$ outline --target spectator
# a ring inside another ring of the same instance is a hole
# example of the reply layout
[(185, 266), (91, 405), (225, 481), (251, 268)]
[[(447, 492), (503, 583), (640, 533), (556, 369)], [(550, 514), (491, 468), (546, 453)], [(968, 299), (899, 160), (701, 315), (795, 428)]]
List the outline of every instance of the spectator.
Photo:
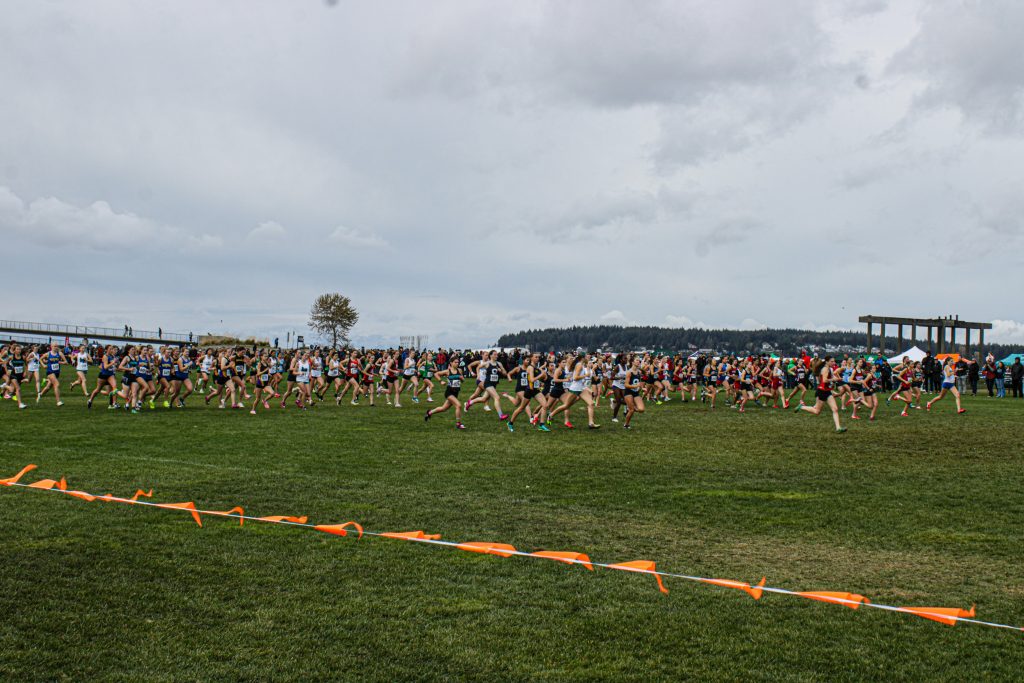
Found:
[(977, 391), (980, 371), (978, 363), (974, 359), (968, 360), (968, 371), (967, 378), (970, 389), (973, 396), (977, 396)]
[(995, 393), (994, 390), (996, 373), (996, 369), (993, 357), (989, 355), (982, 370), (982, 375), (985, 381), (989, 397), (994, 397)]
[(935, 380), (936, 361), (929, 350), (922, 362), (922, 370), (925, 382), (925, 390), (929, 392), (935, 391), (937, 386)]
[(962, 395), (966, 393), (967, 387), (967, 377), (968, 371), (967, 364), (963, 357), (960, 357), (955, 364), (955, 373), (957, 389)]
[(162, 339), (162, 327), (158, 327), (158, 338), (161, 339)]
[(1016, 398), (1021, 398), (1024, 391), (1022, 388), (1022, 383), (1024, 383), (1024, 365), (1021, 364), (1021, 358), (1018, 356), (1010, 367), (1012, 395)]
[(997, 398), (1005, 398), (1005, 384), (1006, 366), (1000, 361), (995, 364), (995, 376), (996, 394)]

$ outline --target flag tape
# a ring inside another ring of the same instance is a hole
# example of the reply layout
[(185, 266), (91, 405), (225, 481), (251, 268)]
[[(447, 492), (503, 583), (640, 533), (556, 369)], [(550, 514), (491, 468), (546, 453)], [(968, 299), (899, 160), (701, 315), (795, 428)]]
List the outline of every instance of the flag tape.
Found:
[(238, 520), (240, 525), (246, 521), (301, 527), (345, 537), (352, 531), (359, 538), (366, 536), (394, 539), (458, 549), (471, 552), (506, 557), (540, 558), (583, 567), (592, 571), (597, 568), (652, 575), (660, 591), (667, 594), (663, 579), (670, 578), (741, 590), (759, 601), (764, 593), (803, 598), (857, 609), (862, 607), (912, 615), (952, 626), (959, 622), (1000, 629), (1024, 631), (1022, 627), (975, 619), (975, 606), (968, 609), (937, 607), (897, 606), (873, 602), (864, 596), (854, 593), (826, 591), (798, 591), (768, 586), (764, 577), (756, 584), (676, 573), (657, 570), (655, 561), (637, 560), (620, 563), (603, 563), (594, 561), (582, 553), (567, 551), (522, 551), (509, 544), (490, 542), (458, 542), (442, 540), (439, 534), (427, 534), (421, 530), (405, 532), (378, 532), (367, 530), (354, 521), (337, 524), (313, 524), (304, 516), (254, 516), (244, 514), (243, 508), (237, 506), (227, 511), (204, 510), (197, 508), (193, 502), (175, 503), (161, 503), (139, 500), (140, 496), (152, 496), (152, 490), (146, 492), (139, 490), (130, 499), (107, 494), (102, 496), (67, 489), (66, 480), (44, 479), (30, 484), (21, 482), (20, 478), (37, 466), (28, 464), (18, 474), (0, 481), (0, 486), (13, 487), (66, 495), (91, 502), (100, 501), (187, 512), (201, 528), (201, 516), (221, 517)]

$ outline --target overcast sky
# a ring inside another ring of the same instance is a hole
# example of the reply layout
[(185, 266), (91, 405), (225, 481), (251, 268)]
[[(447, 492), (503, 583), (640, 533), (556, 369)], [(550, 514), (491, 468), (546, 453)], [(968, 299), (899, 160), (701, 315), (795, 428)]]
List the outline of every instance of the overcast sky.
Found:
[(304, 328), (311, 299), (328, 290), (350, 295), (361, 314), (354, 341), (395, 344), (400, 334), (428, 334), (432, 344), (484, 345), (506, 331), (575, 323), (856, 328), (858, 314), (947, 315), (996, 322), (995, 340), (1023, 343), (1024, 203), (1024, 1), (670, 1), (360, 2), (337, 0), (166, 2), (0, 0), (0, 230), (7, 283), (0, 317), (18, 319), (272, 336)]

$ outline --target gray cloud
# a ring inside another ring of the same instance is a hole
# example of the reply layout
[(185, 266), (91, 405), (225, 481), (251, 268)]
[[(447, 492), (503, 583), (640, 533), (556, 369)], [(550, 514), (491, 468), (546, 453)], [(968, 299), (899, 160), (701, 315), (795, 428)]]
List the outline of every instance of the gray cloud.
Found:
[[(176, 2), (150, 6), (98, 2), (24, 3), (0, 0), (0, 79), (8, 96), (0, 100), (0, 229), (12, 253), (45, 253), (56, 277), (40, 279), (33, 259), (14, 261), (13, 281), (33, 282), (33, 294), (6, 301), (8, 316), (280, 336), (303, 325), (311, 298), (324, 291), (343, 290), (362, 311), (355, 338), (377, 341), (424, 333), (439, 343), (489, 343), (506, 330), (607, 320), (659, 324), (852, 326), (864, 310), (935, 313), (935, 309), (1003, 321), (1001, 334), (1015, 335), (1013, 287), (988, 288), (992, 265), (972, 256), (972, 244), (1020, 244), (1017, 191), (1024, 179), (1016, 5), (1005, 2), (976, 4), (803, 0), (782, 5), (743, 0), (719, 3), (607, 0), (494, 4), (472, 0), (372, 3)], [(896, 267), (901, 276), (928, 288), (893, 288)], [(113, 289), (104, 269), (114, 265), (125, 286)], [(786, 277), (809, 283), (797, 300)]]

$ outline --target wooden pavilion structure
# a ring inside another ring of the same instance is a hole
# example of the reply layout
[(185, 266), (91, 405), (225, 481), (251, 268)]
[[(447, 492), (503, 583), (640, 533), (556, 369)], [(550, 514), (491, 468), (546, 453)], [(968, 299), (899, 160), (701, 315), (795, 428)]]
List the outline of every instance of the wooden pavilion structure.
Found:
[[(971, 322), (960, 320), (958, 316), (951, 316), (935, 318), (918, 318), (866, 315), (859, 317), (859, 322), (867, 324), (867, 350), (869, 354), (874, 352), (873, 339), (873, 325), (879, 325), (878, 352), (882, 355), (886, 355), (886, 325), (895, 325), (897, 329), (897, 353), (903, 351), (905, 342), (904, 331), (906, 327), (910, 328), (909, 342), (918, 343), (918, 329), (926, 330), (927, 350), (931, 354), (954, 353), (970, 354), (972, 346), (972, 330), (978, 330), (978, 342), (975, 351), (980, 354), (983, 350), (985, 330), (993, 328), (991, 323)], [(964, 330), (963, 343), (958, 347), (957, 330)]]

